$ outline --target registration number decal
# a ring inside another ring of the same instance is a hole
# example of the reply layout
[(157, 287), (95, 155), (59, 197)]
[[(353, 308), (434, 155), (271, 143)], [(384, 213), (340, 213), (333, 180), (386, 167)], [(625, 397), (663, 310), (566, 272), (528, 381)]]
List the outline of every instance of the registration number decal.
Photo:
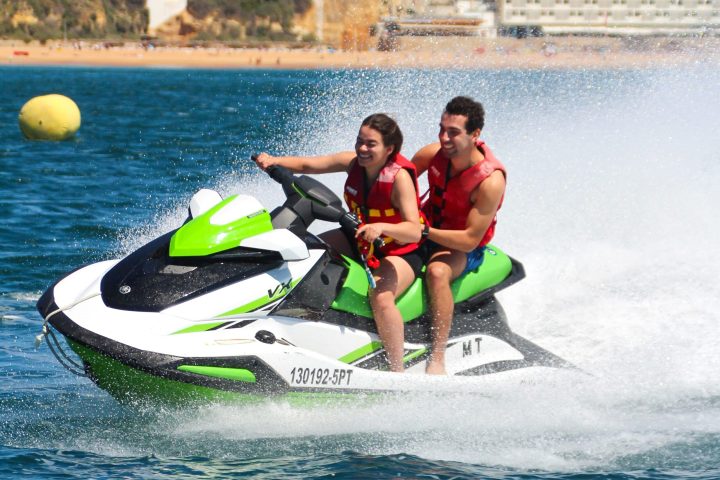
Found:
[(350, 381), (353, 371), (349, 369), (308, 368), (300, 367), (294, 367), (290, 372), (292, 384), (301, 385), (322, 385), (345, 386), (350, 385)]

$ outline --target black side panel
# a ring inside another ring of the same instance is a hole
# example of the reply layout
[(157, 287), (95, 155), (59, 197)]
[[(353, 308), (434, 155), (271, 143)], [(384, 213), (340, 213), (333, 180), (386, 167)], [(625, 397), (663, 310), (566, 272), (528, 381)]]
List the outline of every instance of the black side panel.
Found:
[[(450, 339), (476, 333), (485, 333), (507, 341), (513, 336), (509, 329), (504, 311), (493, 295), (483, 301), (474, 304), (474, 310), (470, 312), (456, 312), (451, 326)], [(322, 322), (345, 326), (374, 333), (378, 332), (373, 319), (358, 316), (345, 312), (329, 309), (322, 318)], [(405, 325), (405, 338), (407, 342), (416, 343), (431, 343), (431, 319), (427, 313)]]
[(119, 262), (102, 278), (101, 287), (103, 301), (109, 307), (123, 310), (156, 312), (216, 289), (278, 267), (282, 264), (282, 260), (272, 252), (266, 255), (254, 255), (250, 252), (221, 252), (214, 256), (203, 257), (171, 258), (168, 254), (169, 243), (174, 230), (148, 243)]
[(559, 368), (563, 368), (578, 369), (578, 367), (532, 342), (516, 334), (513, 333), (509, 343), (523, 354), (527, 363), (531, 366), (545, 366)]
[(511, 266), (511, 271), (506, 278), (499, 283), (491, 287), (480, 292), (455, 306), (455, 312), (471, 312), (477, 310), (477, 305), (481, 305), (499, 291), (504, 289), (516, 283), (525, 278), (526, 275), (522, 264), (518, 261), (511, 257), (510, 257), (512, 268)]
[(335, 298), (345, 279), (347, 269), (341, 261), (333, 258), (327, 251), (301, 281), (276, 307), (272, 312), (272, 314), (315, 320), (322, 320), (327, 321), (325, 317), (328, 310)]
[(454, 374), (460, 376), (479, 376), (511, 370), (529, 367), (533, 365), (525, 360), (504, 360), (483, 365)]
[(458, 337), (474, 333), (482, 333), (494, 336), (505, 341), (509, 341), (513, 334), (509, 329), (505, 312), (501, 305), (493, 295), (480, 302), (475, 303), (474, 308), (470, 311), (456, 311), (451, 327), (450, 338)]
[(291, 202), (289, 198), (283, 206), (278, 207), (271, 212), (272, 224), (275, 229), (286, 228), (302, 239), (307, 233), (307, 226), (313, 221), (309, 217), (311, 213), (310, 202), (306, 200), (299, 201), (297, 205), (291, 205), (295, 210), (286, 205)]

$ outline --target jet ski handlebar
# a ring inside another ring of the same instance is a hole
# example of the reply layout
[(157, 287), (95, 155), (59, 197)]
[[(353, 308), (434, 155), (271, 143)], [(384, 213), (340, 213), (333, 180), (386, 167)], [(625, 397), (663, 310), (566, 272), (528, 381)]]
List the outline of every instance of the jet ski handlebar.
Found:
[[(341, 217), (339, 221), (341, 228), (345, 230), (350, 232), (354, 235), (357, 230), (362, 224), (356, 215), (350, 212), (345, 212), (345, 214)], [(381, 237), (377, 237), (373, 242), (374, 249), (379, 249), (385, 245), (384, 241)]]
[(268, 167), (266, 171), (271, 178), (284, 187), (293, 183), (294, 179), (294, 174), (288, 169), (284, 167), (275, 165)]
[[(345, 210), (340, 199), (328, 188), (313, 178), (304, 175), (297, 177), (288, 168), (274, 164), (265, 170), (268, 175), (282, 186), (284, 192), (288, 198), (298, 194), (312, 201), (313, 216), (317, 219), (339, 223), (342, 229), (353, 235), (362, 224), (356, 215)], [(376, 238), (373, 242), (375, 248), (378, 249), (384, 246), (383, 238)], [(254, 161), (257, 156), (252, 156)]]

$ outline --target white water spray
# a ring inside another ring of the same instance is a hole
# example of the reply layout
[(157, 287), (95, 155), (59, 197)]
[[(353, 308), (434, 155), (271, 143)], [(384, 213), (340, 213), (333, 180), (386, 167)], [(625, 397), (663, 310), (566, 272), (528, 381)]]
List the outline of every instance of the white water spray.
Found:
[[(513, 330), (585, 369), (591, 376), (554, 376), (527, 383), (490, 381), (483, 389), (460, 396), (391, 397), (379, 403), (303, 408), (276, 403), (225, 410), (208, 409), (178, 423), (173, 436), (228, 440), (325, 438), (329, 448), (357, 450), (373, 454), (412, 453), (423, 457), (530, 469), (567, 470), (612, 466), (625, 462), (633, 468), (652, 466), (676, 444), (691, 444), (698, 435), (719, 435), (720, 361), (720, 297), (718, 228), (720, 137), (720, 101), (714, 93), (720, 79), (717, 69), (701, 67), (688, 71), (670, 70), (628, 72), (356, 72), (339, 79), (328, 74), (324, 96), (308, 99), (307, 116), (295, 120), (295, 150), (271, 153), (316, 154), (351, 149), (361, 118), (378, 110), (393, 114), (404, 130), (406, 156), (436, 139), (437, 123), (444, 104), (454, 95), (470, 95), (486, 104), (484, 138), (509, 169), (509, 186), (494, 242), (524, 263), (528, 279), (500, 294)], [(219, 190), (259, 194), (271, 208), (282, 200), (279, 186), (267, 191), (273, 181), (244, 177), (237, 184), (220, 183)], [(166, 217), (175, 223), (184, 215), (184, 205)], [(334, 175), (329, 184), (339, 192), (343, 178)], [(134, 246), (148, 238), (133, 238)]]

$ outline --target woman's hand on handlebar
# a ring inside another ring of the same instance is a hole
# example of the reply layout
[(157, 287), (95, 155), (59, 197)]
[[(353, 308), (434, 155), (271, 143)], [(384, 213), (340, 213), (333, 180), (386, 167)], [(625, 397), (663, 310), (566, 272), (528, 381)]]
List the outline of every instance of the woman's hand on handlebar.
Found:
[(268, 168), (279, 163), (277, 158), (266, 153), (263, 152), (252, 157), (252, 158), (260, 169), (264, 171)]
[(355, 235), (356, 238), (360, 237), (369, 243), (372, 243), (379, 239), (383, 233), (380, 223), (364, 224), (356, 230)]

